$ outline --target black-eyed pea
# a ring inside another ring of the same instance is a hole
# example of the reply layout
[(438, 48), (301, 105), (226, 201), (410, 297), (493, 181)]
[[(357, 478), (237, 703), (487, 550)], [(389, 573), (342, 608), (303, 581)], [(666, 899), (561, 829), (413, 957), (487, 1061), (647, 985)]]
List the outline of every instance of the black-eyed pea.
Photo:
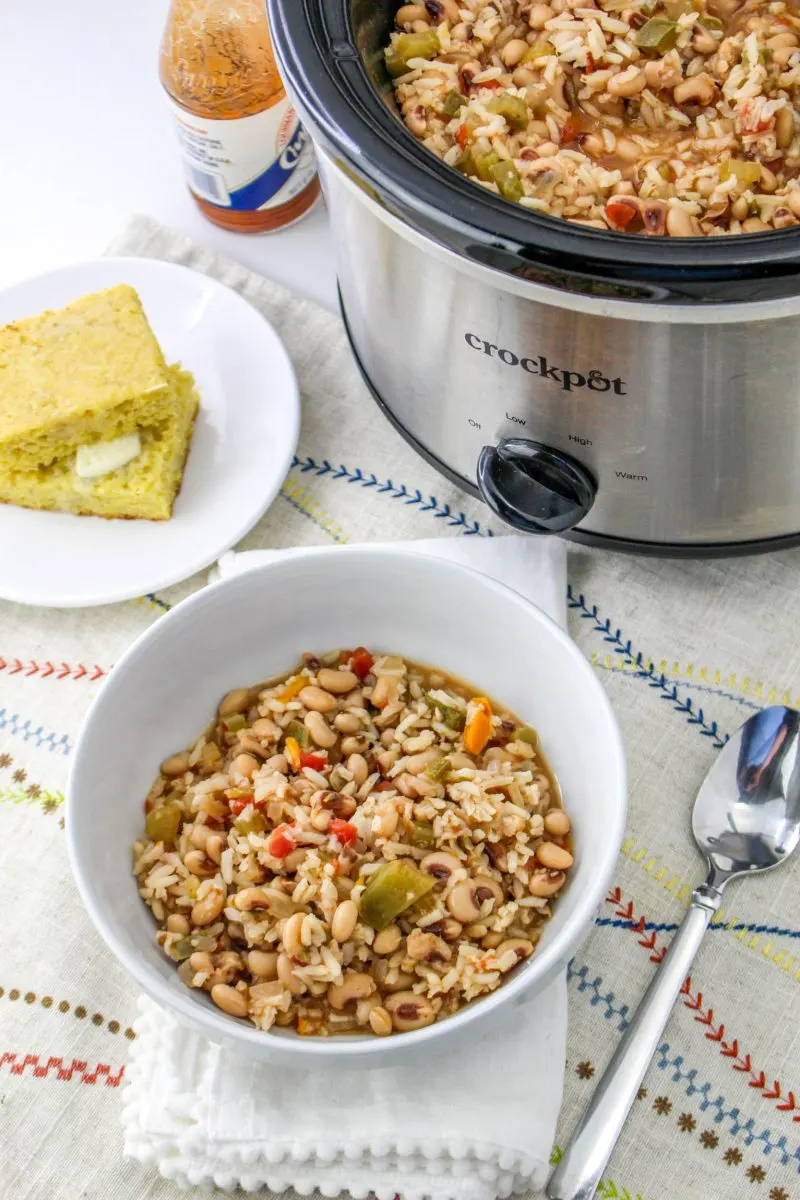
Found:
[(278, 956), (276, 952), (257, 950), (251, 950), (247, 956), (247, 965), (252, 974), (262, 980), (267, 981), (277, 980), (278, 976), (277, 968)]
[(314, 711), (309, 711), (304, 718), (304, 724), (315, 744), (322, 748), (329, 749), (333, 747), (337, 740), (337, 735), (330, 727), (321, 713)]
[(481, 940), (481, 947), (485, 949), (494, 949), (498, 947), (504, 939), (502, 934), (494, 931), (486, 934)]
[(250, 912), (270, 908), (270, 899), (263, 889), (255, 887), (241, 889), (233, 898), (233, 905), (241, 912)]
[(351, 671), (346, 669), (342, 670), (338, 669), (323, 668), (318, 672), (317, 679), (319, 687), (335, 695), (343, 695), (353, 691), (358, 684), (358, 677)]
[(677, 105), (693, 101), (703, 106), (711, 105), (717, 90), (716, 82), (705, 72), (701, 72), (677, 84), (673, 90), (673, 97)]
[(481, 875), (474, 879), (475, 900), (483, 907), (485, 901), (492, 900), (491, 911), (496, 911), (504, 902), (505, 896), (502, 886), (494, 879), (489, 876)]
[(357, 787), (361, 787), (368, 777), (369, 771), (368, 765), (366, 759), (360, 753), (353, 753), (348, 757), (346, 762), (347, 770), (350, 772)]
[(189, 756), (188, 752), (183, 752), (172, 756), (163, 761), (160, 768), (162, 774), (168, 777), (176, 777), (190, 770)]
[(367, 749), (369, 744), (366, 736), (356, 736), (350, 735), (343, 738), (341, 744), (341, 751), (343, 755), (348, 756), (354, 753), (360, 753)]
[(194, 849), (186, 853), (183, 861), (186, 868), (191, 874), (199, 878), (207, 878), (216, 874), (217, 866), (206, 855), (202, 850)]
[(323, 713), (332, 712), (336, 707), (336, 699), (332, 694), (317, 686), (310, 685), (303, 688), (298, 695), (298, 699), (307, 709)]
[(259, 770), (261, 766), (260, 762), (250, 754), (243, 753), (236, 756), (231, 763), (229, 770), (230, 774), (235, 781), (249, 781), (255, 772)]
[(210, 953), (206, 951), (196, 951), (190, 955), (188, 960), (194, 975), (202, 974), (207, 975), (213, 974), (214, 966)]
[(276, 754), (267, 759), (264, 765), (264, 769), (269, 773), (277, 773), (286, 775), (289, 771), (289, 764), (285, 754)]
[(533, 951), (533, 943), (527, 939), (518, 937), (514, 937), (501, 942), (497, 948), (497, 954), (498, 958), (502, 958), (511, 951), (516, 958), (506, 966), (504, 966), (500, 969), (509, 970), (518, 962), (530, 956)]
[(370, 704), (376, 708), (384, 708), (397, 704), (399, 696), (399, 684), (396, 678), (386, 675), (380, 675), (377, 680), (373, 689)]
[(793, 139), (795, 126), (794, 115), (791, 107), (788, 106), (778, 109), (775, 120), (775, 135), (778, 148), (785, 149), (790, 145)]
[(372, 1031), (376, 1036), (386, 1036), (391, 1034), (393, 1026), (392, 1018), (386, 1008), (379, 1004), (371, 1008), (369, 1012), (369, 1024)]
[(230, 939), (234, 941), (242, 942), (246, 941), (243, 925), (240, 922), (228, 921), (226, 927), (226, 931)]
[(635, 66), (630, 66), (610, 78), (606, 86), (609, 94), (616, 97), (628, 98), (641, 92), (647, 85), (644, 71)]
[(538, 846), (535, 853), (536, 859), (543, 867), (553, 871), (566, 871), (573, 865), (574, 859), (570, 852), (554, 843), (545, 841)]
[(303, 952), (302, 929), (304, 917), (303, 912), (296, 912), (290, 917), (286, 919), (282, 932), (282, 940), (285, 951), (291, 957), (297, 956)]
[(298, 977), (293, 971), (291, 960), (288, 955), (284, 953), (279, 953), (277, 963), (277, 974), (278, 978), (287, 989), (294, 995), (299, 995), (307, 990), (305, 982)]
[(243, 968), (243, 961), (240, 955), (234, 951), (224, 951), (214, 957), (214, 982), (229, 983), (234, 981)]
[(226, 845), (226, 839), (219, 833), (213, 832), (207, 838), (205, 845), (205, 852), (208, 858), (213, 862), (219, 865), (221, 861), (221, 857)]
[(399, 820), (399, 815), (395, 808), (386, 808), (377, 813), (373, 819), (372, 826), (372, 832), (376, 838), (381, 838), (390, 839), (396, 831)]
[(444, 851), (436, 851), (424, 857), (420, 863), (420, 868), (432, 875), (438, 880), (447, 880), (452, 876), (453, 872), (461, 868), (461, 863), (455, 856)]
[(331, 815), (341, 819), (347, 820), (355, 814), (357, 807), (355, 799), (350, 795), (330, 791), (318, 794), (320, 807), (328, 811)]
[(455, 886), (449, 894), (446, 901), (448, 909), (453, 917), (467, 927), (474, 922), (481, 916), (480, 907), (476, 900), (473, 881), (468, 879), (462, 881)]
[(549, 897), (554, 895), (562, 889), (566, 880), (566, 876), (563, 871), (537, 870), (531, 873), (528, 890), (532, 896), (541, 897)]
[(356, 926), (358, 918), (358, 907), (352, 899), (345, 899), (338, 904), (331, 920), (331, 937), (340, 944), (346, 942), (351, 936)]
[(480, 922), (476, 922), (465, 926), (464, 931), (465, 936), (472, 940), (481, 940), (488, 932), (488, 926), (484, 923)]
[(189, 836), (189, 840), (192, 846), (198, 849), (205, 850), (207, 840), (213, 831), (206, 824), (194, 824), (191, 829)]
[(229, 1015), (238, 1018), (247, 1018), (249, 1005), (247, 992), (237, 989), (225, 984), (216, 984), (211, 990), (211, 998), (218, 1007)]
[(546, 4), (538, 3), (532, 5), (528, 12), (528, 24), (531, 29), (538, 30), (543, 29), (547, 21), (553, 18), (555, 14), (554, 9)]
[(512, 68), (518, 65), (529, 47), (525, 40), (518, 38), (511, 38), (502, 48), (500, 56), (505, 66)]
[(395, 19), (398, 25), (404, 27), (408, 27), (413, 30), (413, 27), (416, 22), (422, 21), (429, 25), (430, 21), (426, 8), (424, 4), (408, 4), (400, 7), (396, 12)]
[(264, 740), (277, 740), (281, 732), (280, 728), (270, 718), (258, 718), (253, 723), (251, 727), (252, 733), (258, 738)]
[(333, 719), (333, 726), (342, 733), (350, 735), (357, 734), (361, 726), (360, 718), (354, 713), (348, 712), (343, 712), (336, 715)]
[(393, 954), (399, 947), (402, 941), (402, 934), (398, 926), (394, 924), (390, 924), (380, 931), (376, 933), (372, 945), (372, 949), (374, 953), (380, 956), (387, 956)]
[(250, 702), (250, 692), (248, 689), (240, 688), (231, 691), (224, 696), (218, 707), (218, 715), (222, 718), (229, 716), (237, 715), (245, 712), (249, 706)]
[(547, 832), (553, 836), (562, 837), (566, 836), (571, 830), (571, 822), (567, 813), (562, 809), (553, 809), (544, 816), (544, 827)]
[(380, 996), (375, 992), (369, 996), (355, 1003), (355, 1013), (356, 1019), (360, 1025), (368, 1025), (369, 1015), (372, 1009), (382, 1003)]
[(383, 993), (392, 994), (410, 989), (415, 981), (415, 975), (401, 971), (397, 971), (389, 973), (381, 985)]
[(679, 205), (671, 205), (667, 211), (666, 220), (666, 231), (671, 236), (695, 236), (695, 231), (691, 214)]
[(320, 809), (313, 812), (309, 818), (311, 826), (316, 832), (327, 832), (331, 820), (333, 816), (332, 812), (326, 809)]
[(181, 914), (170, 914), (167, 918), (166, 927), (169, 932), (176, 933), (186, 937), (190, 931), (190, 926), (186, 917)]
[(199, 900), (195, 902), (191, 914), (191, 923), (196, 926), (207, 926), (217, 919), (222, 912), (225, 905), (225, 892), (219, 888), (212, 888)]
[(338, 1011), (342, 1011), (349, 1005), (365, 999), (377, 990), (375, 979), (363, 972), (349, 972), (344, 975), (342, 983), (328, 985), (327, 996), (331, 1007)]
[(419, 775), (440, 757), (439, 751), (433, 748), (409, 756), (405, 765), (406, 772), (415, 775)]
[(387, 998), (384, 1006), (391, 1018), (394, 1029), (399, 1032), (406, 1032), (422, 1028), (433, 1023), (437, 1017), (428, 999), (410, 991), (402, 991), (394, 994)]
[(420, 929), (414, 929), (409, 933), (406, 944), (408, 957), (415, 962), (436, 963), (448, 962), (452, 956), (452, 951), (444, 940), (433, 933), (427, 932)]

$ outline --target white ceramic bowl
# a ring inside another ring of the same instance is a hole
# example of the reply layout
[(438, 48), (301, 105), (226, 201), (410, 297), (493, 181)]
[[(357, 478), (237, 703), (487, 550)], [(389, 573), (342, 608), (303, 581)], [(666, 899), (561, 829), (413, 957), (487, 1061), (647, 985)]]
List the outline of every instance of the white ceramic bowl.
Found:
[[(483, 575), (448, 561), (404, 551), (363, 546), (315, 550), (261, 567), (205, 588), (159, 619), (121, 658), (91, 707), (78, 742), (68, 786), (67, 833), (73, 870), (86, 907), (110, 950), (148, 995), (207, 1037), (258, 1058), (296, 1066), (363, 1065), (411, 1057), (487, 1029), (487, 1022), (510, 1014), (516, 1001), (541, 991), (566, 964), (590, 928), (608, 885), (623, 833), (626, 808), (625, 759), (619, 730), (605, 693), (577, 647), (546, 615), (514, 592)], [(543, 750), (558, 778), (574, 825), (575, 866), (536, 951), (498, 990), (443, 1021), (415, 1032), (389, 1037), (302, 1038), (289, 1031), (262, 1032), (219, 1011), (204, 993), (187, 989), (156, 944), (153, 918), (139, 897), (131, 871), (131, 845), (143, 828), (143, 800), (162, 760), (197, 737), (225, 691), (288, 671), (304, 652), (358, 643), (436, 666), (465, 679), (503, 703), (539, 731)]]

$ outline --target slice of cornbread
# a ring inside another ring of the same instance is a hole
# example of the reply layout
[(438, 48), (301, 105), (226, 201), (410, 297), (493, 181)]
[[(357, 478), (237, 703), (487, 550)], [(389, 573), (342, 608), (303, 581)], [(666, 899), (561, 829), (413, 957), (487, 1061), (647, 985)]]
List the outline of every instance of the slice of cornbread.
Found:
[(114, 517), (169, 518), (180, 483), (198, 404), (192, 376), (176, 367), (168, 367), (133, 287), (122, 285), (84, 297), (57, 312), (49, 312), (0, 328), (0, 501), (37, 508)]
[(58, 311), (50, 311), (0, 328), (0, 466), (37, 468), (77, 451), (78, 446), (97, 439), (109, 440), (167, 419), (173, 398), (165, 360), (134, 289), (120, 284), (101, 293), (86, 296)]
[(139, 429), (141, 451), (136, 457), (118, 469), (96, 478), (82, 479), (75, 470), (75, 454), (56, 458), (46, 465), (32, 469), (0, 469), (0, 501), (26, 507), (113, 518), (169, 519), (180, 486), (198, 404), (193, 376), (177, 367), (167, 369), (171, 413), (166, 419)]

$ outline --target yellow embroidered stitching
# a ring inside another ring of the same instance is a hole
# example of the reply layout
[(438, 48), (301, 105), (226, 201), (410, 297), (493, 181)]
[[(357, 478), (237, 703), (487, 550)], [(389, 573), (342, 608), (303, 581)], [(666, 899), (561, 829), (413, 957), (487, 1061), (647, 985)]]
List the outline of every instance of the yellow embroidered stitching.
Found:
[(718, 687), (765, 704), (784, 704), (800, 708), (800, 694), (793, 699), (791, 689), (753, 679), (746, 675), (740, 678), (736, 674), (690, 663), (685, 665), (676, 660), (671, 662), (665, 659), (644, 661), (640, 663), (628, 661), (619, 656), (594, 652), (590, 658), (593, 666), (619, 673), (652, 673), (675, 679)]
[(284, 484), (281, 490), (283, 495), (328, 534), (335, 541), (340, 544), (347, 543), (349, 539), (340, 525), (336, 523), (334, 518), (314, 499), (308, 488), (290, 476)]

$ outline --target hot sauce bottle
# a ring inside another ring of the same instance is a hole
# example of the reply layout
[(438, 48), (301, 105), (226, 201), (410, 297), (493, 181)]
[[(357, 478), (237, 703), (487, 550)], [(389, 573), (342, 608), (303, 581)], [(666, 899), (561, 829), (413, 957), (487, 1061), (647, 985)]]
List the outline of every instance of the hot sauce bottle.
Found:
[(287, 96), (275, 62), (263, 0), (172, 0), (160, 50), (160, 75), (176, 124), (188, 186), (203, 215), (221, 227), (240, 232), (267, 232), (283, 228), (305, 216), (319, 196), (320, 188), (313, 147)]

